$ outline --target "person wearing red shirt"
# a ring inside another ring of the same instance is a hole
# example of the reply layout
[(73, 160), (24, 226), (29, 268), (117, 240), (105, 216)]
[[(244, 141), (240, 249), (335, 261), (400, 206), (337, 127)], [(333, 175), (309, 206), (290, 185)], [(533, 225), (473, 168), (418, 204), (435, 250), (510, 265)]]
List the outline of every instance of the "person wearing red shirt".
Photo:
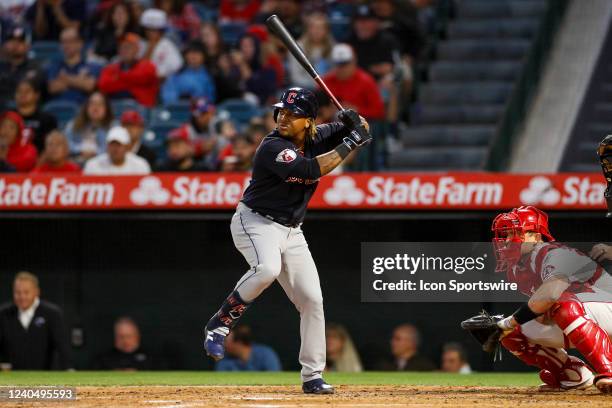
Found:
[(220, 16), (221, 22), (231, 21), (234, 22), (243, 22), (247, 23), (251, 21), (259, 11), (261, 5), (259, 0), (221, 0), (220, 9)]
[(6, 162), (14, 167), (17, 172), (28, 172), (35, 166), (37, 158), (37, 152), (36, 148), (27, 137), (23, 136), (25, 128), (23, 120), (19, 114), (13, 111), (8, 111), (0, 115), (0, 142), (8, 146), (8, 150), (6, 158)]
[(77, 164), (69, 160), (69, 153), (70, 155), (68, 140), (64, 134), (57, 130), (54, 130), (48, 134), (45, 140), (45, 148), (41, 156), (40, 164), (31, 173), (80, 173), (81, 169)]
[(102, 71), (99, 79), (98, 86), (101, 92), (115, 98), (133, 98), (139, 103), (147, 107), (153, 107), (156, 103), (160, 85), (157, 75), (155, 65), (148, 60), (139, 60), (138, 56), (140, 44), (140, 37), (136, 34), (132, 33), (128, 33), (122, 37), (119, 48), (119, 62), (106, 66)]
[(329, 74), (325, 75), (323, 79), (331, 91), (343, 105), (345, 109), (351, 108), (357, 111), (368, 120), (381, 120), (385, 118), (384, 104), (376, 83), (373, 77), (365, 71), (358, 67), (352, 48), (346, 44), (336, 44), (332, 51), (332, 60), (336, 67)]

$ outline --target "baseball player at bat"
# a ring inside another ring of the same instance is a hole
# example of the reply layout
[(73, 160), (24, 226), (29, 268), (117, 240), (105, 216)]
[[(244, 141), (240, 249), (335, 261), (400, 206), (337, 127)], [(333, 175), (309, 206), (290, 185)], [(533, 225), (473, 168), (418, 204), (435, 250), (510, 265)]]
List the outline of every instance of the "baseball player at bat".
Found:
[(242, 254), (250, 267), (206, 325), (204, 347), (208, 355), (217, 360), (224, 358), (224, 340), (243, 314), (272, 282), (277, 280), (300, 314), (301, 345), (299, 354), (303, 393), (330, 394), (335, 390), (322, 379), (326, 358), (325, 326), (322, 295), (317, 270), (301, 227), (308, 203), (314, 193), (320, 178), (335, 169), (351, 152), (368, 143), (371, 139), (368, 123), (353, 110), (339, 111), (339, 122), (315, 126), (318, 105), (315, 95), (307, 89), (291, 88), (284, 92), (279, 103), (275, 104), (274, 116), (278, 127), (263, 139), (255, 154), (252, 178), (231, 220), (231, 232), (235, 246)]
[[(589, 256), (575, 249), (556, 242), (548, 228), (548, 216), (542, 211), (532, 206), (523, 206), (497, 216), (492, 225), (498, 272), (505, 272), (508, 280), (517, 283), (520, 291), (531, 298), (509, 317), (487, 315), (486, 311), (463, 322), (462, 327), (469, 330), (475, 328), (472, 333), (483, 345), (483, 349), (493, 351), (492, 342), (498, 342), (526, 364), (540, 368), (541, 384), (539, 391), (583, 390), (594, 384), (602, 393), (612, 392), (612, 277), (598, 262), (612, 259), (612, 250), (607, 244), (597, 244), (591, 250)], [(568, 355), (567, 348), (576, 348), (588, 362), (594, 371), (580, 358)], [(488, 336), (483, 334), (487, 323), (492, 330)]]

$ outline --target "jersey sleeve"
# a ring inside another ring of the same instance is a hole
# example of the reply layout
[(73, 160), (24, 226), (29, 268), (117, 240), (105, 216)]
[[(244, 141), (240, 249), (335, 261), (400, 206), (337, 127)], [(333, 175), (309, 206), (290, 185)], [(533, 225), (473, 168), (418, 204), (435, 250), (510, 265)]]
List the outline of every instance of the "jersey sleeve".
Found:
[(344, 126), (341, 122), (333, 122), (326, 124), (318, 125), (314, 143), (316, 144), (323, 144), (326, 151), (330, 151), (340, 144), (343, 138), (349, 135), (349, 129)]
[(277, 138), (263, 142), (257, 153), (255, 161), (255, 165), (263, 166), (284, 180), (290, 177), (295, 177), (304, 179), (315, 180), (321, 177), (321, 173), (318, 161), (314, 158), (310, 159), (302, 156), (291, 142)]
[(570, 283), (585, 282), (589, 280), (593, 275), (597, 266), (590, 258), (572, 248), (563, 247), (550, 250), (543, 259), (539, 273), (543, 282), (555, 279), (561, 279)]

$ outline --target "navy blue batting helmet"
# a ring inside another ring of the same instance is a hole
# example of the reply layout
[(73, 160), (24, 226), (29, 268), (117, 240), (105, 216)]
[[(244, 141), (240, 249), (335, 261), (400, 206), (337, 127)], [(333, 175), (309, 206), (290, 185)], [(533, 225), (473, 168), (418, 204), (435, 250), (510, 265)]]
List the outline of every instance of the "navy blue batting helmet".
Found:
[(283, 94), (280, 101), (274, 105), (275, 109), (274, 114), (274, 119), (277, 119), (279, 109), (287, 109), (299, 115), (312, 118), (316, 118), (318, 109), (318, 102), (314, 93), (306, 89), (298, 87), (294, 87), (286, 90)]

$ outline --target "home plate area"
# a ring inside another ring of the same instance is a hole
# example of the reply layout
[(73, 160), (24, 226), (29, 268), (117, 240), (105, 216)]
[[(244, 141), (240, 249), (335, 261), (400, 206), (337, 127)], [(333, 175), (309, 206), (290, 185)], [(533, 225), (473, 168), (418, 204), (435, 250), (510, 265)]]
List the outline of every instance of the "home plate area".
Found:
[[(556, 407), (560, 406), (577, 407), (610, 407), (612, 402), (609, 396), (603, 395), (595, 390), (578, 392), (538, 393), (531, 387), (414, 386), (402, 385), (341, 385), (336, 387), (336, 394), (327, 396), (305, 395), (298, 386), (137, 386), (77, 387), (78, 399), (64, 405), (74, 407), (121, 407), (132, 406), (157, 408), (174, 407), (239, 407), (248, 408), (321, 407), (430, 407), (448, 406), (453, 408), (481, 406), (488, 407)], [(37, 402), (31, 406), (39, 406)]]

